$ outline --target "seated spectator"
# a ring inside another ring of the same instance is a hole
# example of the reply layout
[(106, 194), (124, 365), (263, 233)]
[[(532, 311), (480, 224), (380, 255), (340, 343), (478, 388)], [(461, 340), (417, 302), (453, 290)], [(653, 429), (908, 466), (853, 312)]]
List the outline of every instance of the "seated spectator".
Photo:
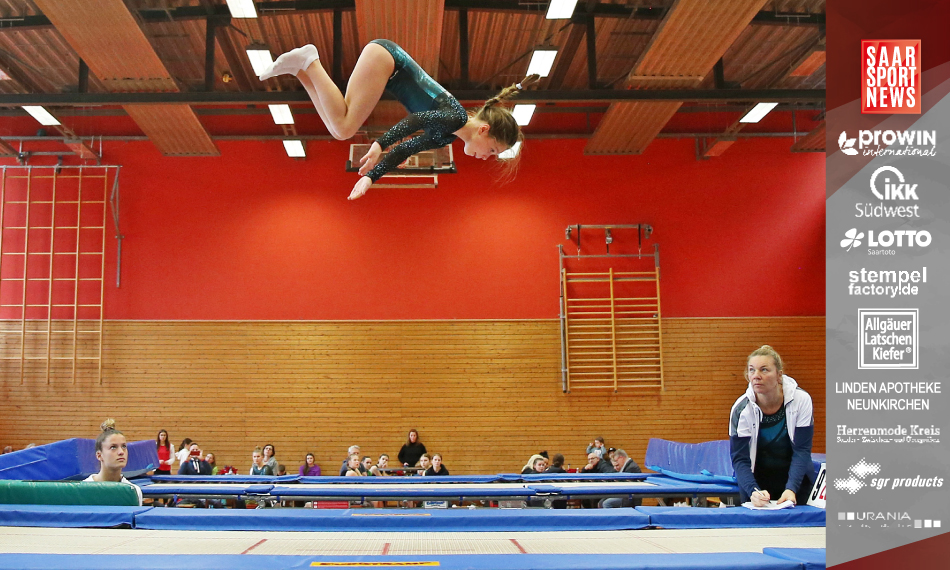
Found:
[(566, 471), (563, 467), (565, 459), (563, 455), (558, 453), (554, 455), (551, 461), (551, 465), (545, 470), (545, 473), (566, 473)]
[(427, 452), (426, 447), (419, 440), (419, 435), (417, 429), (410, 429), (407, 437), (407, 441), (400, 450), (397, 457), (400, 463), (406, 467), (415, 466), (418, 462), (423, 454)]
[(539, 474), (544, 472), (547, 466), (546, 463), (546, 459), (542, 456), (538, 454), (531, 456), (526, 464), (521, 471), (521, 474)]
[(176, 458), (179, 464), (183, 463), (189, 458), (190, 452), (190, 444), (192, 443), (192, 439), (188, 438), (184, 438), (182, 442), (177, 453), (176, 454)]
[(8, 445), (3, 448), (3, 454), (11, 453), (14, 451), (13, 450), (12, 446)]
[[(629, 458), (626, 452), (622, 448), (614, 451), (612, 462), (613, 466), (618, 473), (642, 473), (641, 469), (633, 459)], [(608, 498), (601, 501), (601, 507), (606, 508), (631, 507), (641, 506), (642, 500), (638, 498), (633, 499), (627, 498)]]
[(360, 455), (360, 446), (356, 445), (352, 445), (348, 448), (347, 457), (343, 462), (340, 471), (340, 476), (345, 476), (348, 469), (349, 457), (355, 454)]
[(381, 454), (379, 458), (376, 465), (372, 466), (369, 471), (371, 475), (378, 476), (389, 476), (392, 474), (387, 471), (380, 471), (383, 470), (387, 470), (388, 466), (389, 456), (386, 454)]
[(602, 457), (595, 452), (588, 453), (588, 464), (583, 468), (583, 472), (588, 473), (614, 473), (615, 471), (609, 462), (600, 458)]
[(192, 442), (189, 447), (189, 458), (182, 462), (178, 471), (178, 475), (212, 475), (212, 466), (202, 459), (202, 453), (197, 443)]
[(448, 469), (442, 463), (442, 455), (437, 453), (432, 455), (431, 458), (432, 466), (425, 471), (426, 476), (446, 476), (450, 474)]
[(275, 456), (276, 455), (274, 446), (271, 444), (265, 444), (262, 450), (263, 454), (263, 463), (271, 468), (272, 471), (275, 475), (279, 473), (279, 466)]
[(596, 453), (598, 457), (602, 457), (606, 451), (604, 437), (597, 437), (588, 445), (586, 452), (589, 456), (590, 453)]
[(613, 454), (612, 463), (617, 473), (641, 473), (642, 471), (636, 462), (622, 449), (618, 449)]
[(250, 475), (263, 475), (270, 476), (274, 475), (273, 470), (263, 462), (263, 453), (261, 447), (256, 447), (252, 453), (252, 465), (250, 471)]
[(364, 476), (360, 468), (360, 456), (354, 453), (349, 457), (347, 465), (347, 471), (345, 472), (345, 476)]
[(278, 470), (277, 475), (279, 476), (283, 476), (287, 475), (286, 469), (285, 465), (281, 464), (278, 464)]
[(613, 463), (613, 455), (617, 450), (617, 449), (613, 447), (609, 447), (606, 452), (602, 458), (603, 459), (607, 460), (609, 462)]
[(101, 431), (95, 442), (96, 457), (100, 464), (99, 472), (91, 475), (83, 481), (88, 482), (121, 482), (132, 486), (136, 490), (140, 506), (143, 500), (141, 489), (122, 476), (122, 470), (128, 463), (128, 447), (126, 438), (121, 432), (117, 430), (113, 419), (106, 419), (100, 426)]
[(315, 464), (315, 459), (313, 453), (307, 453), (304, 464), (299, 469), (299, 476), (321, 476), (321, 470), (320, 466)]
[(205, 461), (211, 466), (212, 470), (211, 475), (217, 475), (221, 473), (221, 469), (216, 465), (216, 461), (215, 457), (213, 453), (207, 453), (205, 456)]
[(372, 460), (370, 456), (363, 456), (360, 463), (361, 471), (363, 475), (371, 476), (374, 475), (371, 471), (373, 464)]
[(418, 473), (418, 475), (422, 476), (426, 475), (427, 470), (431, 467), (431, 457), (427, 452), (420, 457), (419, 462), (419, 466), (421, 469)]
[(167, 431), (162, 428), (158, 433), (156, 439), (156, 449), (159, 461), (159, 465), (155, 472), (156, 475), (170, 475), (175, 456), (172, 445)]

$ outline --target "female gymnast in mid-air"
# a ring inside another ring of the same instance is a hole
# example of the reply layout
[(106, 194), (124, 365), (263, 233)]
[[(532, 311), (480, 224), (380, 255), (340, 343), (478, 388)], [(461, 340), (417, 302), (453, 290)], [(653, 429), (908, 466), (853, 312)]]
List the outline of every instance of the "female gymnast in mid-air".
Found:
[[(389, 91), (411, 113), (373, 143), (364, 157), (360, 160), (359, 179), (349, 196), (350, 201), (363, 196), (374, 182), (416, 153), (449, 145), (457, 138), (463, 140), (465, 154), (480, 159), (488, 159), (512, 147), (524, 137), (511, 112), (499, 104), (540, 79), (537, 75), (527, 77), (519, 83), (505, 88), (475, 112), (469, 114), (456, 99), (434, 80), (398, 45), (388, 40), (374, 40), (363, 49), (348, 83), (345, 96), (336, 86), (320, 63), (318, 51), (313, 45), (306, 45), (283, 54), (259, 76), (262, 81), (280, 75), (295, 75), (307, 91), (318, 113), (335, 139), (344, 140), (352, 137), (368, 117), (385, 91)], [(395, 146), (381, 162), (382, 151), (402, 139), (420, 130), (425, 133)]]

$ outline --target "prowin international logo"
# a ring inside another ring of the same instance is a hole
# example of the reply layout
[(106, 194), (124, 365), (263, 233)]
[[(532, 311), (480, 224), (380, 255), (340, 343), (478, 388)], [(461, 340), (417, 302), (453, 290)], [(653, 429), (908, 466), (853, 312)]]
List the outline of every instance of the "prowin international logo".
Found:
[(863, 155), (872, 157), (885, 156), (936, 156), (936, 131), (918, 130), (895, 131), (891, 130), (859, 130), (856, 138), (850, 138), (846, 131), (842, 131), (838, 139), (839, 148), (843, 154), (851, 156)]
[[(878, 231), (868, 230), (867, 237), (868, 255), (896, 255), (896, 248), (926, 248), (932, 243), (932, 235), (927, 230), (897, 230), (893, 231), (887, 230)], [(860, 246), (864, 243), (865, 233), (860, 231), (856, 228), (851, 228), (845, 232), (845, 238), (840, 241), (840, 246), (848, 251)]]

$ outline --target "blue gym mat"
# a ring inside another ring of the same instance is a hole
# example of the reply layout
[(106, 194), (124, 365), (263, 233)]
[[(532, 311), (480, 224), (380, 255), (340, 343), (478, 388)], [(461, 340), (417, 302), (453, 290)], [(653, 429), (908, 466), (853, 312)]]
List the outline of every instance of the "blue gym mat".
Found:
[(671, 529), (716, 528), (768, 527), (824, 527), (826, 523), (826, 513), (824, 509), (805, 505), (788, 509), (772, 510), (753, 510), (743, 507), (714, 508), (670, 507), (636, 507), (636, 510), (650, 516), (650, 525)]
[(166, 530), (232, 530), (352, 532), (455, 532), (628, 530), (645, 528), (650, 525), (649, 517), (632, 509), (582, 509), (560, 510), (536, 509), (314, 509), (257, 509), (243, 510), (221, 509), (187, 509), (157, 508), (135, 516), (135, 527), (141, 529)]
[(351, 570), (362, 567), (439, 568), (443, 570), (804, 570), (804, 563), (761, 553), (704, 553), (700, 554), (566, 554), (454, 555), (367, 556), (285, 556), (263, 555), (63, 555), (11, 554), (0, 555), (0, 570), (46, 570), (53, 568), (60, 570), (180, 570), (185, 567), (207, 570), (274, 570), (314, 568), (345, 568)]
[(132, 507), (80, 505), (0, 505), (0, 526), (48, 527), (93, 528), (106, 528), (124, 525), (133, 526), (135, 515), (152, 510), (152, 507)]

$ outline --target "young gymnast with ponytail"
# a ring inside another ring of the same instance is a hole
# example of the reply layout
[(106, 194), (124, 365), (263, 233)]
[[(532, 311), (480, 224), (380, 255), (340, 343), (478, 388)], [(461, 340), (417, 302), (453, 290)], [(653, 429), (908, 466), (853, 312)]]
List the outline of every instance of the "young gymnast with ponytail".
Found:
[(115, 420), (107, 418), (100, 426), (101, 431), (95, 442), (96, 457), (100, 463), (100, 471), (87, 477), (84, 481), (89, 482), (121, 482), (132, 486), (136, 490), (140, 506), (142, 502), (142, 493), (140, 488), (133, 484), (122, 475), (122, 469), (128, 464), (128, 449), (126, 437), (116, 429)]
[[(465, 155), (486, 160), (507, 150), (523, 139), (521, 131), (510, 111), (499, 104), (540, 80), (538, 75), (529, 76), (517, 84), (507, 87), (476, 111), (468, 113), (457, 100), (432, 78), (398, 45), (388, 40), (377, 39), (371, 42), (364, 48), (349, 80), (345, 96), (336, 86), (320, 63), (318, 51), (312, 44), (284, 53), (260, 75), (262, 81), (280, 75), (295, 75), (307, 91), (318, 113), (335, 139), (344, 140), (353, 137), (376, 106), (384, 91), (388, 91), (411, 113), (373, 143), (360, 162), (360, 178), (349, 196), (351, 200), (359, 198), (382, 176), (395, 168), (413, 154), (449, 145), (457, 138), (463, 141)], [(380, 161), (382, 151), (404, 138), (420, 130), (424, 133), (397, 145)], [(516, 159), (507, 161), (509, 168), (515, 167)]]

